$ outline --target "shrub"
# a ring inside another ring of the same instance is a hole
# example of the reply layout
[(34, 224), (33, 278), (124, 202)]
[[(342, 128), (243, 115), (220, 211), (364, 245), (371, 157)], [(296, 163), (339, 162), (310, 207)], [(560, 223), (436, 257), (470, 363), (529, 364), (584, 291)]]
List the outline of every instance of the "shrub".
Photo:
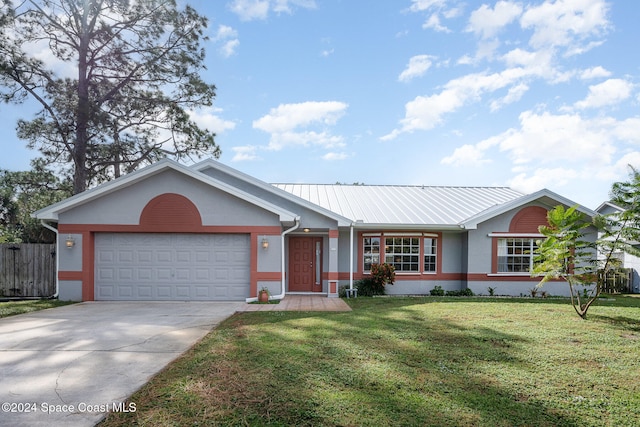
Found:
[(472, 290), (468, 288), (466, 288), (462, 290), (446, 291), (446, 296), (474, 296), (474, 294)]
[(358, 289), (358, 296), (365, 296), (384, 295), (384, 288), (377, 285), (375, 281), (371, 278), (367, 277), (359, 280), (355, 282), (354, 286)]
[(371, 275), (356, 282), (355, 286), (358, 290), (358, 295), (361, 296), (385, 295), (385, 285), (389, 284), (392, 285), (395, 279), (395, 269), (393, 265), (384, 263), (382, 264), (373, 264), (371, 267)]
[(342, 298), (346, 297), (346, 289), (349, 288), (349, 285), (340, 285), (339, 287), (338, 294), (340, 298)]
[(445, 291), (444, 290), (441, 286), (437, 285), (430, 291), (430, 295), (433, 296), (443, 296), (445, 295)]
[(495, 288), (493, 287), (488, 287), (487, 289), (489, 293), (490, 296), (494, 296), (495, 294)]
[(395, 267), (392, 265), (384, 263), (380, 264), (373, 264), (371, 267), (371, 279), (380, 287), (384, 289), (384, 287), (387, 283), (393, 285), (395, 278)]

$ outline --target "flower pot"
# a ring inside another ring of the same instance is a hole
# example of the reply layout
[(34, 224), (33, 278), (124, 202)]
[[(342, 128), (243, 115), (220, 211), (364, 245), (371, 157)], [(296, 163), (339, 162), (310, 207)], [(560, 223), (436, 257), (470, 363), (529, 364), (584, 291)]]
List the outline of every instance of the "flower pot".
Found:
[(267, 291), (261, 291), (259, 292), (258, 301), (262, 303), (267, 303), (269, 299), (269, 295)]

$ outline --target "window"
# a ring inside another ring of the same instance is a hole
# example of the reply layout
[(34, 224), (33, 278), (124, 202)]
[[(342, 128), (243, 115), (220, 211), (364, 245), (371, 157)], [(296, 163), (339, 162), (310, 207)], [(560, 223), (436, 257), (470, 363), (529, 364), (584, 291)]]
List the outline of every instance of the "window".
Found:
[(419, 272), (420, 242), (420, 237), (387, 237), (385, 240), (385, 262), (394, 266), (397, 273), (398, 272)]
[(424, 237), (424, 262), (423, 271), (426, 273), (435, 273), (436, 271), (437, 239), (433, 237)]
[(498, 273), (529, 273), (533, 266), (534, 253), (537, 248), (535, 239), (529, 238), (504, 238), (498, 240)]
[(365, 237), (363, 240), (363, 250), (364, 254), (363, 265), (363, 271), (370, 271), (372, 264), (380, 264), (380, 237)]
[(436, 273), (438, 262), (437, 258), (438, 234), (425, 233), (387, 234), (382, 233), (378, 235), (364, 235), (362, 240), (363, 256), (362, 262), (364, 273), (370, 272), (373, 264), (385, 263), (393, 265), (397, 273)]

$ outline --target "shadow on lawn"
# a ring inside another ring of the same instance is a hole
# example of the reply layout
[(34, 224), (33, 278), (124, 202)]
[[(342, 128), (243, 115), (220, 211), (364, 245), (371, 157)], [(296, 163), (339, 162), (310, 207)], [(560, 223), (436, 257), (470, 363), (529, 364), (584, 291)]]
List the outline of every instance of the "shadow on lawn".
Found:
[(294, 328), (295, 333), (282, 333), (279, 318), (260, 318), (262, 337), (241, 343), (246, 364), (258, 359), (261, 366), (269, 365), (272, 370), (262, 381), (250, 386), (274, 392), (257, 411), (256, 418), (267, 424), (306, 425), (421, 425), (439, 426), (492, 425), (578, 426), (577, 422), (548, 408), (543, 401), (507, 389), (494, 377), (482, 373), (475, 368), (479, 365), (503, 364), (522, 365), (522, 371), (527, 372), (527, 362), (521, 358), (523, 338), (486, 327), (464, 326), (452, 320), (431, 321), (418, 311), (407, 310), (412, 303), (406, 303), (343, 314), (325, 315), (307, 313), (289, 314), (284, 322), (287, 329)]
[(627, 317), (619, 316), (608, 316), (592, 314), (589, 314), (588, 319), (592, 321), (596, 321), (612, 325), (616, 327), (621, 330), (626, 331), (640, 332), (640, 324), (637, 319)]

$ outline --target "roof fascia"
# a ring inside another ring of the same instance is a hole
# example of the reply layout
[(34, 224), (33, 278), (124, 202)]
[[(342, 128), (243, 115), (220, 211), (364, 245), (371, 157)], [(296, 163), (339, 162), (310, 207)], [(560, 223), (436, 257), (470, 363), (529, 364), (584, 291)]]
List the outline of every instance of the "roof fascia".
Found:
[(562, 205), (570, 207), (577, 206), (577, 210), (588, 216), (590, 219), (597, 215), (594, 211), (576, 203), (547, 189), (543, 189), (533, 193), (529, 194), (508, 202), (494, 206), (460, 223), (463, 228), (470, 229), (476, 229), (479, 224), (492, 218), (511, 210), (540, 199), (544, 197), (548, 197)]
[(38, 219), (57, 221), (59, 213), (127, 187), (141, 180), (170, 169), (183, 174), (260, 207), (279, 216), (281, 222), (294, 222), (297, 215), (270, 203), (264, 201), (250, 194), (244, 192), (183, 165), (171, 159), (163, 159), (158, 162), (139, 170), (135, 171), (115, 180), (91, 189), (33, 213), (31, 216)]
[(422, 231), (464, 231), (464, 228), (459, 225), (448, 225), (426, 224), (408, 224), (386, 223), (366, 223), (356, 222), (352, 224), (354, 229), (363, 230), (374, 230), (387, 231), (391, 230), (398, 231), (407, 231), (411, 230)]
[(337, 221), (339, 227), (349, 226), (353, 221), (334, 212), (278, 188), (255, 177), (249, 175), (215, 160), (211, 159), (206, 159), (190, 167), (200, 172), (208, 167), (211, 167), (220, 170), (238, 179), (245, 181), (277, 196), (282, 197), (292, 202)]
[(599, 213), (602, 209), (608, 206), (613, 208), (617, 210), (622, 212), (626, 210), (625, 209), (609, 201), (605, 201), (594, 210)]

